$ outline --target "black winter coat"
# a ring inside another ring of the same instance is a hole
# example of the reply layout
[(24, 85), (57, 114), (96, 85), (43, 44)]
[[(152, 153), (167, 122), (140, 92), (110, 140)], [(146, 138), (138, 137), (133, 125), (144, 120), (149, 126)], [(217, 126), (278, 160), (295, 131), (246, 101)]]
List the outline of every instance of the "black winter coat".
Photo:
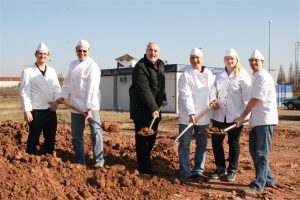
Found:
[(140, 59), (135, 66), (132, 73), (132, 84), (129, 90), (130, 100), (130, 118), (135, 121), (144, 122), (150, 122), (152, 119), (152, 113), (158, 109), (162, 105), (162, 101), (167, 101), (166, 97), (165, 86), (164, 61), (158, 59), (155, 65), (147, 60), (146, 55), (145, 54), (144, 58)]

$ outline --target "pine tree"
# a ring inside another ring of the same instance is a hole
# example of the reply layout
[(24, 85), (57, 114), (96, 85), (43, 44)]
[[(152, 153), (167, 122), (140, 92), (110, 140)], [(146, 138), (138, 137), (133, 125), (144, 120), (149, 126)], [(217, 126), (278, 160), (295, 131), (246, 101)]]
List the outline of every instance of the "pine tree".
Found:
[(283, 67), (281, 64), (280, 67), (278, 74), (277, 81), (278, 84), (286, 84), (286, 80), (285, 73), (283, 69)]

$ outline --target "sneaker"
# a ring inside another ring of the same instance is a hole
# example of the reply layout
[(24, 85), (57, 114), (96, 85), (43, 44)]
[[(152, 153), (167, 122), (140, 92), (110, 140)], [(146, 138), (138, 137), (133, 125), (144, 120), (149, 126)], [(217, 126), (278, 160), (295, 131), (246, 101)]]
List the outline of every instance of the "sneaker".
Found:
[(244, 188), (243, 191), (244, 192), (246, 196), (254, 197), (255, 198), (260, 196), (263, 192), (259, 191), (256, 189), (252, 187), (248, 187), (250, 188)]
[(98, 169), (96, 168), (102, 168), (104, 165), (104, 163), (98, 162), (100, 163), (95, 163), (97, 164), (93, 165), (93, 169), (94, 168)]
[(204, 173), (199, 172), (197, 173), (195, 173), (191, 175), (191, 178), (197, 181), (208, 182), (209, 181), (209, 177), (208, 177), (204, 175), (202, 174)]
[(216, 170), (211, 176), (210, 178), (213, 179), (220, 179), (225, 176), (226, 176), (226, 172), (223, 170)]
[(237, 175), (236, 172), (232, 171), (229, 171), (226, 177), (226, 180), (229, 181), (234, 181), (235, 180)]

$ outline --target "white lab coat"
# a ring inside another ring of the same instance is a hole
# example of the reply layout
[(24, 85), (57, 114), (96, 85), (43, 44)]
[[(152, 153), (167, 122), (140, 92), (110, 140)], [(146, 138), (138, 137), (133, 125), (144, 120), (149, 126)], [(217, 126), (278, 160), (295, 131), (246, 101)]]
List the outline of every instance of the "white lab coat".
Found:
[[(178, 100), (179, 118), (179, 124), (189, 124), (189, 115), (193, 114), (196, 115), (204, 111), (209, 107), (209, 103), (215, 100), (215, 92), (213, 95), (211, 88), (214, 82), (214, 76), (211, 71), (205, 68), (202, 74), (198, 71), (200, 70), (194, 69), (191, 65), (181, 76), (179, 80), (178, 87), (179, 96)], [(211, 113), (208, 113), (203, 117), (195, 124), (200, 125), (205, 125), (209, 124), (211, 117)]]
[[(69, 70), (64, 82), (61, 93), (61, 97), (66, 98), (70, 98), (72, 105), (77, 108), (84, 112), (85, 112), (89, 109), (94, 110), (100, 110), (100, 82), (101, 74), (100, 70), (98, 66), (92, 58), (88, 57), (80, 63), (79, 59), (75, 59), (70, 63)], [(73, 110), (71, 111), (77, 113), (77, 112)]]
[(20, 94), (24, 110), (26, 112), (32, 111), (34, 109), (48, 109), (50, 106), (48, 102), (55, 100), (59, 97), (61, 87), (60, 86), (55, 69), (47, 65), (46, 74), (43, 76), (41, 72), (35, 64), (23, 70), (21, 75), (20, 88)]
[(226, 115), (226, 123), (230, 123), (234, 121), (238, 117), (239, 117), (244, 110), (250, 98), (251, 94), (251, 77), (245, 69), (242, 69), (238, 77), (235, 79), (233, 71), (229, 76), (226, 70), (217, 75), (214, 86), (214, 90), (216, 90), (217, 97), (217, 101), (221, 107), (214, 111), (213, 119), (219, 122), (223, 123)]
[(250, 126), (252, 127), (262, 125), (274, 125), (278, 124), (278, 114), (276, 100), (276, 94), (274, 81), (270, 74), (264, 69), (262, 67), (262, 69), (254, 73), (252, 79), (252, 83), (251, 98), (259, 99), (260, 100), (258, 104), (252, 109), (250, 120)]

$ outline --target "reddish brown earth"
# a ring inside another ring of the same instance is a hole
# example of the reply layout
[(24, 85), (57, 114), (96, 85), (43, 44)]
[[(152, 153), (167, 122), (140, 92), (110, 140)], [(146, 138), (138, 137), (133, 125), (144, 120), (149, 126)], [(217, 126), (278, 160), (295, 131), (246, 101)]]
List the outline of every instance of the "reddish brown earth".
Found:
[[(88, 161), (87, 166), (78, 165), (73, 163), (73, 155), (70, 125), (66, 124), (59, 125), (57, 133), (56, 151), (51, 155), (33, 156), (25, 153), (26, 142), (28, 134), (26, 123), (11, 121), (0, 122), (0, 199), (115, 199), (181, 199), (253, 199), (243, 195), (240, 189), (247, 186), (254, 177), (254, 171), (253, 164), (248, 151), (248, 130), (244, 130), (241, 140), (241, 150), (239, 172), (236, 182), (225, 182), (218, 180), (212, 180), (207, 183), (197, 182), (189, 182), (185, 185), (180, 185), (178, 178), (178, 164), (177, 147), (173, 142), (178, 133), (176, 128), (160, 131), (153, 151), (154, 166), (159, 172), (157, 176), (140, 175), (136, 169), (134, 146), (133, 124), (103, 124), (104, 133), (105, 157), (106, 162), (104, 168), (98, 169), (91, 168), (92, 151), (88, 129), (85, 130), (85, 147)], [(300, 131), (296, 129), (288, 129), (282, 128), (275, 131), (272, 143), (270, 164), (276, 179), (276, 188), (266, 188), (261, 199), (300, 199), (300, 171), (299, 167), (300, 161)], [(209, 175), (214, 169), (211, 145), (209, 142), (207, 152), (206, 168)], [(191, 151), (191, 168), (193, 164), (194, 149), (195, 145), (193, 139)], [(224, 148), (228, 149), (226, 144)]]

